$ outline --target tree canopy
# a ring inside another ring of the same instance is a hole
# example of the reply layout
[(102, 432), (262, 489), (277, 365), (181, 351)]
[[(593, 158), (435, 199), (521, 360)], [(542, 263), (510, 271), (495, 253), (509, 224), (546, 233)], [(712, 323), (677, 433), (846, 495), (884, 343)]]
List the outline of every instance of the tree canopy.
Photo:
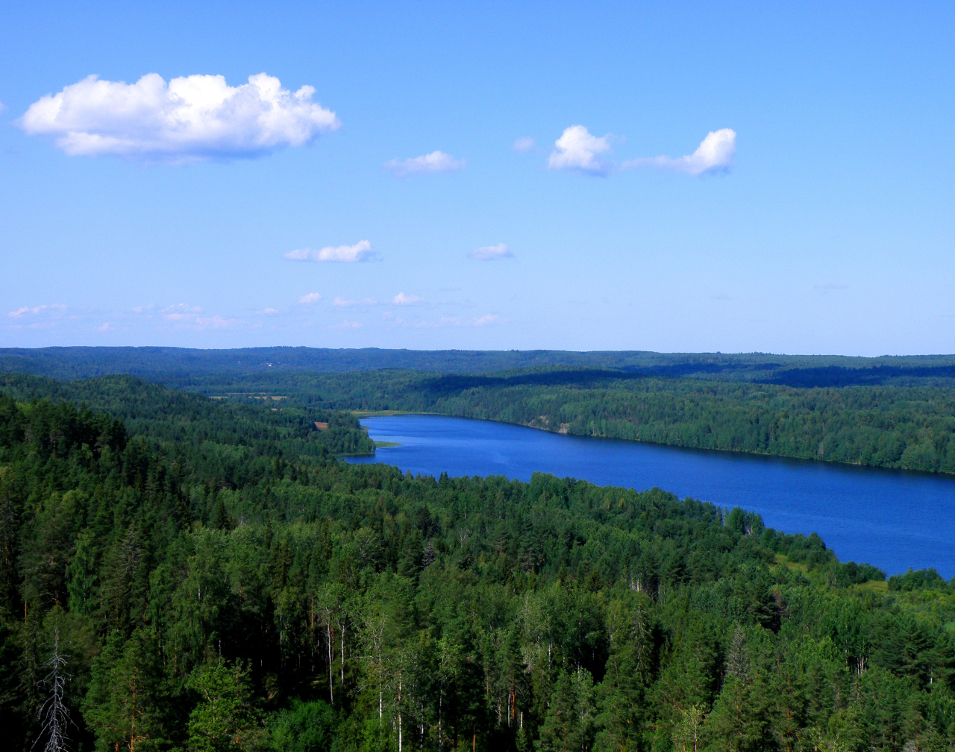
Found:
[(955, 747), (955, 591), (936, 572), (914, 572), (890, 579), (865, 564), (839, 563), (818, 536), (789, 535), (767, 528), (756, 514), (683, 499), (658, 489), (639, 492), (539, 474), (526, 483), (500, 478), (415, 477), (384, 465), (347, 465), (315, 422), (337, 425), (357, 442), (364, 436), (351, 415), (299, 405), (223, 403), (122, 377), (64, 384), (24, 378), (6, 381), (0, 405), (0, 719), (9, 746), (24, 750), (42, 736), (51, 656), (58, 655), (71, 750), (397, 750), (412, 749), (617, 750), (940, 750)]

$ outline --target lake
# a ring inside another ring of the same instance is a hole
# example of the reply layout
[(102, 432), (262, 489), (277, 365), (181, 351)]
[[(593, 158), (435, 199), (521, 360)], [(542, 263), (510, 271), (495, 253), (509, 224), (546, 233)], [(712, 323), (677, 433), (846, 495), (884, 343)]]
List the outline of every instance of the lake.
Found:
[(536, 471), (598, 483), (644, 490), (656, 486), (682, 497), (688, 496), (728, 508), (736, 506), (760, 513), (766, 525), (788, 533), (818, 533), (841, 561), (867, 562), (895, 575), (908, 569), (935, 568), (947, 580), (955, 575), (955, 478), (924, 474), (719, 452), (691, 450), (612, 440), (565, 436), (503, 423), (425, 415), (372, 417), (362, 420), (374, 441), (397, 442), (401, 446), (378, 449), (374, 458), (349, 458), (354, 463), (382, 462), (417, 475), (485, 476), (498, 475), (526, 481)]

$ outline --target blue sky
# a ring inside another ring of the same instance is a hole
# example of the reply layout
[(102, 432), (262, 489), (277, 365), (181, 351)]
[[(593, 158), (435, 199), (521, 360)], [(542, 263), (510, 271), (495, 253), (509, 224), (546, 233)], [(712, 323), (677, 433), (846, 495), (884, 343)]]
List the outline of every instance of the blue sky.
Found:
[[(85, 5), (6, 3), (0, 39), (0, 346), (169, 345), (204, 347), (295, 345), (339, 347), (627, 349), (861, 354), (955, 353), (955, 47), (955, 6), (950, 3), (669, 3), (406, 3)], [(191, 76), (223, 76), (220, 108), (186, 110), (209, 99), (216, 81)]]

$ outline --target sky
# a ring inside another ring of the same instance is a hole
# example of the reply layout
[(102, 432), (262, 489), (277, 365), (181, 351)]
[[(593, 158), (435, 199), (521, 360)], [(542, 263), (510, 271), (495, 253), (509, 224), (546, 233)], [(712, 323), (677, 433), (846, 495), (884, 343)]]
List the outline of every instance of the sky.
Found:
[(149, 345), (218, 348), (256, 346), (701, 351), (868, 355), (955, 353), (955, 3), (932, 3), (564, 3), (23, 3), (6, 1), (0, 37), (0, 346)]

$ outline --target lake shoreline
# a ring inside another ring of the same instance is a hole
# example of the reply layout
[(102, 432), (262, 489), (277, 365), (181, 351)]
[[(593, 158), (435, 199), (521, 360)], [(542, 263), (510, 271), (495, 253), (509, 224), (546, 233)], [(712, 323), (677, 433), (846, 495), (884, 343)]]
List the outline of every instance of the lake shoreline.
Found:
[(500, 475), (525, 482), (537, 471), (563, 477), (571, 477), (605, 487), (612, 486), (642, 490), (654, 487), (729, 509), (737, 507), (760, 514), (768, 526), (790, 533), (818, 533), (842, 561), (868, 562), (894, 575), (912, 569), (934, 568), (948, 578), (955, 574), (955, 484), (941, 474), (752, 453), (702, 449), (559, 433), (500, 421), (428, 414), (410, 413), (362, 419), (373, 439), (402, 444), (351, 462), (388, 464), (417, 475), (483, 476)]

